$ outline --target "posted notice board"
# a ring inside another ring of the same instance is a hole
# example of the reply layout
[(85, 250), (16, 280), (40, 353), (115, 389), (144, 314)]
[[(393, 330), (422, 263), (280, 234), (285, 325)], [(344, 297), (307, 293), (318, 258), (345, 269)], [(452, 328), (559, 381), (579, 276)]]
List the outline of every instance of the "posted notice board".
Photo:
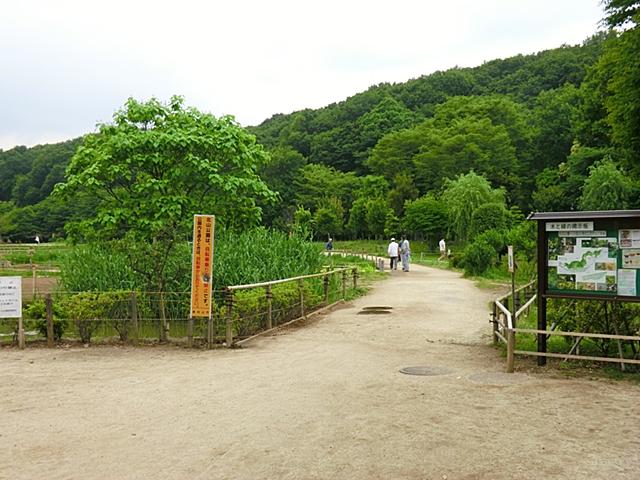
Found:
[(548, 293), (592, 294), (606, 296), (622, 296), (637, 297), (640, 291), (640, 229), (616, 229), (598, 228), (598, 222), (548, 222), (546, 226), (547, 241)]

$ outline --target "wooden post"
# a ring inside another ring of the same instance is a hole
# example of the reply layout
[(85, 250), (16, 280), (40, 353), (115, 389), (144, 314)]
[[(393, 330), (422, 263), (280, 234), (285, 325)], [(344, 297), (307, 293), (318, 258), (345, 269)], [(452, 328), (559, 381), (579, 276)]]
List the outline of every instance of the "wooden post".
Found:
[(233, 345), (233, 314), (234, 292), (231, 290), (227, 290), (226, 295), (227, 316), (226, 317), (226, 347), (230, 349)]
[[(538, 237), (537, 242), (538, 246), (537, 257), (538, 281), (537, 289), (538, 299), (538, 306), (537, 315), (538, 319), (537, 326), (538, 330), (547, 330), (547, 320), (546, 316), (547, 310), (547, 300), (545, 296), (547, 283), (547, 278), (545, 278), (545, 272), (548, 270), (544, 267), (547, 261), (546, 257), (547, 249), (546, 221), (538, 221)], [(547, 353), (547, 334), (537, 334), (537, 351), (540, 353)], [(538, 356), (537, 363), (540, 367), (546, 364), (546, 356)]]
[(271, 285), (267, 285), (265, 288), (265, 293), (267, 305), (267, 315), (266, 328), (269, 329), (273, 328), (272, 302), (272, 298), (273, 298)]
[(512, 294), (511, 298), (512, 298), (511, 304), (512, 324), (513, 328), (516, 328), (516, 314), (518, 306), (517, 295), (515, 289), (515, 266), (511, 274), (511, 282)]
[(207, 321), (207, 348), (211, 351), (214, 347), (214, 320), (213, 315), (210, 315)]
[(358, 272), (357, 268), (354, 267), (352, 271), (353, 279), (353, 288), (354, 290), (358, 288)]
[(497, 309), (497, 306), (495, 302), (493, 302), (493, 310), (491, 315), (492, 317), (492, 321), (493, 341), (494, 345), (497, 345), (498, 341), (497, 331), (498, 331)]
[(343, 270), (342, 273), (342, 296), (343, 300), (346, 299), (346, 292), (347, 274), (346, 270)]
[(299, 294), (300, 300), (301, 318), (305, 318), (306, 316), (305, 312), (304, 297), (304, 286), (303, 281), (301, 278), (298, 282)]
[(514, 361), (515, 339), (515, 331), (512, 329), (508, 329), (507, 332), (507, 373), (514, 373)]
[(25, 334), (24, 329), (23, 316), (19, 317), (18, 326), (18, 343), (19, 349), (24, 349), (25, 347)]
[(194, 321), (193, 317), (190, 316), (188, 319), (187, 328), (187, 347), (192, 349), (193, 345), (193, 339), (194, 325)]
[(329, 275), (325, 274), (323, 278), (323, 294), (324, 302), (327, 306), (329, 303)]
[(54, 339), (53, 316), (52, 299), (51, 294), (47, 294), (45, 297), (46, 322), (47, 338), (47, 347), (54, 347)]
[(138, 344), (139, 337), (138, 316), (138, 309), (136, 292), (131, 292), (130, 296), (131, 314), (131, 329), (130, 336), (134, 345)]
[(36, 287), (37, 283), (37, 272), (36, 265), (32, 263), (31, 265), (32, 271), (32, 299), (35, 300), (36, 296), (36, 291), (37, 291)]

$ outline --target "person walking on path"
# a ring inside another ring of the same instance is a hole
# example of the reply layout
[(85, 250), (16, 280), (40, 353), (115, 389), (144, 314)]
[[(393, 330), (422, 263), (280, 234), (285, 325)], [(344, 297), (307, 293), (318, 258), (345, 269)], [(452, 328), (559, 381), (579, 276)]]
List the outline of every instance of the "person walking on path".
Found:
[(405, 235), (402, 235), (400, 244), (399, 246), (402, 263), (402, 269), (405, 273), (409, 271), (410, 251), (410, 245), (408, 240)]
[(390, 270), (397, 270), (398, 259), (399, 247), (398, 243), (395, 240), (395, 238), (391, 238), (391, 241), (388, 246), (388, 255), (390, 259)]
[(439, 243), (439, 246), (440, 256), (438, 259), (438, 261), (442, 261), (446, 259), (446, 244), (444, 238), (442, 238)]

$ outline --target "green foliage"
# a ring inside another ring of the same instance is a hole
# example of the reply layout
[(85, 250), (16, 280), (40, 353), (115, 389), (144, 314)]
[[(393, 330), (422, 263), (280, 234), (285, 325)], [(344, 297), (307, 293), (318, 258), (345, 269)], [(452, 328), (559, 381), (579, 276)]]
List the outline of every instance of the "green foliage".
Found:
[(358, 197), (353, 203), (349, 215), (349, 220), (347, 226), (347, 228), (354, 238), (362, 238), (368, 235), (369, 231), (366, 219), (368, 199), (363, 197)]
[(84, 190), (101, 198), (96, 217), (87, 219), (79, 224), (79, 230), (85, 238), (124, 238), (137, 247), (130, 257), (131, 262), (138, 261), (149, 283), (153, 282), (158, 290), (163, 291), (165, 280), (165, 264), (175, 243), (191, 234), (193, 214), (205, 212), (218, 215), (218, 225), (245, 228), (260, 221), (260, 211), (256, 199), (266, 201), (275, 197), (257, 174), (258, 166), (266, 161), (268, 155), (255, 142), (255, 138), (242, 129), (231, 117), (216, 118), (184, 106), (181, 98), (174, 96), (167, 105), (153, 99), (144, 103), (129, 99), (124, 109), (115, 113), (113, 123), (100, 125), (98, 133), (87, 136), (69, 164), (66, 183), (57, 186), (57, 193), (65, 195)]
[(503, 250), (505, 246), (505, 236), (503, 231), (493, 230), (487, 230), (482, 233), (478, 235), (475, 241), (484, 242), (491, 246), (494, 251), (496, 255), (500, 254)]
[(448, 219), (446, 206), (443, 201), (437, 199), (432, 195), (427, 195), (412, 201), (408, 201), (405, 206), (404, 226), (412, 237), (424, 238), (428, 241), (432, 242), (443, 236), (447, 229), (447, 223)]
[[(43, 299), (37, 299), (25, 307), (23, 315), (27, 324), (33, 323), (35, 328), (42, 336), (47, 337), (46, 307)], [(68, 327), (68, 322), (66, 319), (66, 313), (61, 304), (53, 301), (53, 333), (55, 342), (61, 340), (65, 331)]]
[(384, 236), (388, 238), (393, 237), (399, 237), (402, 230), (402, 224), (398, 216), (395, 215), (392, 210), (389, 210), (386, 218), (385, 223)]
[(384, 234), (387, 217), (390, 210), (385, 199), (381, 198), (375, 198), (368, 201), (367, 204), (365, 216), (368, 230), (375, 238), (382, 238)]
[[(640, 328), (640, 308), (636, 305), (613, 302), (579, 300), (581, 301), (570, 301), (562, 299), (553, 299), (548, 302), (547, 320), (556, 324), (559, 330), (568, 331), (587, 332), (605, 334), (636, 335)], [(601, 356), (617, 355), (617, 346), (614, 340), (606, 339), (592, 339), (595, 343)], [(571, 338), (566, 340), (571, 343)]]
[(482, 205), (489, 203), (504, 203), (504, 194), (502, 190), (492, 189), (488, 181), (483, 177), (472, 171), (465, 175), (460, 175), (454, 180), (447, 180), (445, 189), (442, 196), (442, 201), (447, 207), (450, 228), (451, 232), (455, 234), (458, 239), (467, 240), (472, 233), (472, 220), (474, 211)]
[(507, 233), (507, 243), (513, 246), (515, 254), (529, 260), (535, 259), (536, 255), (537, 235), (536, 222), (532, 221), (525, 221), (517, 224)]
[(496, 253), (493, 247), (484, 240), (478, 239), (467, 246), (464, 252), (464, 265), (466, 275), (480, 275), (486, 272), (495, 262)]
[(338, 214), (335, 210), (325, 207), (321, 207), (316, 210), (313, 219), (314, 231), (317, 237), (323, 238), (326, 237), (333, 237), (341, 234), (343, 222), (341, 218), (339, 218)]
[(471, 224), (470, 228), (474, 235), (479, 235), (488, 230), (503, 231), (507, 229), (507, 225), (509, 213), (502, 203), (488, 203), (479, 206), (474, 210), (471, 219)]
[(398, 173), (393, 180), (394, 187), (388, 194), (389, 203), (391, 207), (397, 215), (401, 216), (403, 215), (406, 202), (418, 198), (419, 192), (414, 183), (413, 178), (406, 172), (404, 173)]
[(359, 178), (353, 173), (346, 174), (338, 171), (333, 168), (318, 164), (308, 164), (300, 169), (300, 176), (296, 177), (295, 181), (296, 189), (296, 200), (297, 204), (313, 211), (317, 209), (321, 201), (327, 197), (335, 197), (341, 200), (343, 206), (349, 207), (353, 200), (354, 191), (356, 191), (360, 184)]
[[(214, 289), (220, 289), (226, 286), (260, 282), (320, 272), (322, 265), (321, 247), (297, 236), (290, 236), (285, 233), (259, 228), (244, 232), (217, 231), (214, 248)], [(99, 292), (119, 290), (133, 290), (150, 291), (152, 286), (146, 283), (146, 277), (128, 264), (129, 250), (135, 250), (140, 247), (120, 242), (76, 246), (62, 262), (61, 269), (62, 286), (69, 292)], [(167, 291), (176, 292), (190, 291), (192, 245), (182, 241), (172, 252), (166, 262)]]
[(607, 210), (624, 209), (628, 207), (630, 197), (632, 190), (632, 185), (627, 176), (621, 171), (617, 167), (611, 160), (605, 160), (593, 166), (589, 169), (590, 173), (584, 184), (582, 195), (580, 198), (580, 207), (584, 210)]

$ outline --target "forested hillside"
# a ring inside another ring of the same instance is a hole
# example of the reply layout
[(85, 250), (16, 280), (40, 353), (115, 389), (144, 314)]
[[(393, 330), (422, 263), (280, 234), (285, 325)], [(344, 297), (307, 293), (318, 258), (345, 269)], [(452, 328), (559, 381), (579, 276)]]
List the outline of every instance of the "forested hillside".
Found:
[[(535, 54), (490, 61), (473, 68), (454, 68), (396, 84), (378, 84), (343, 101), (318, 109), (276, 115), (250, 130), (268, 151), (269, 161), (259, 166), (259, 173), (273, 191), (278, 192), (278, 201), (260, 201), (263, 224), (285, 230), (312, 231), (317, 239), (330, 235), (340, 238), (378, 237), (405, 231), (428, 240), (445, 232), (463, 239), (471, 232), (472, 210), (489, 202), (494, 213), (481, 212), (476, 220), (512, 224), (530, 210), (557, 210), (640, 207), (638, 182), (640, 150), (640, 31), (638, 27), (638, 3), (626, 0), (605, 1), (607, 31), (597, 33), (579, 46), (565, 46)], [(0, 238), (20, 240), (62, 232), (66, 220), (92, 215), (97, 199), (78, 196), (72, 203), (50, 195), (54, 184), (62, 180), (64, 168), (81, 140), (0, 152)], [(462, 203), (457, 212), (455, 205), (459, 196), (469, 195), (471, 203)]]

